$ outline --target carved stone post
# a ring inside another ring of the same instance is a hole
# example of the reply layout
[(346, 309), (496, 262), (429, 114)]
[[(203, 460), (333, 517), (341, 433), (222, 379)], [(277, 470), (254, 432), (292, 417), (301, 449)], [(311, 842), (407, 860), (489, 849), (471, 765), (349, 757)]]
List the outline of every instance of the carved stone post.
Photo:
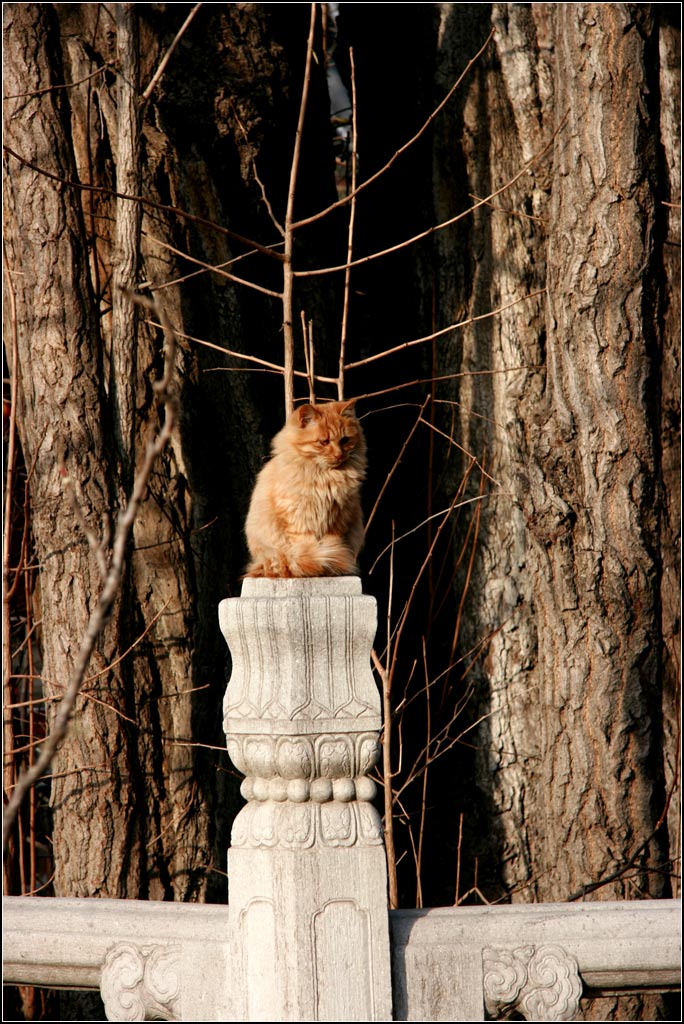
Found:
[(219, 609), (220, 624), (232, 655), (233, 668), (224, 703), (224, 724), (230, 758), (245, 776), (241, 791), (247, 802), (234, 822), (229, 857), (229, 912), (240, 991), (236, 993), (235, 1019), (249, 1021), (371, 1021), (392, 1019), (386, 867), (380, 818), (371, 801), (376, 788), (368, 773), (379, 757), (380, 699), (370, 668), (370, 653), (377, 623), (375, 599), (362, 594), (358, 577), (289, 580), (247, 579), (240, 598), (224, 600)]

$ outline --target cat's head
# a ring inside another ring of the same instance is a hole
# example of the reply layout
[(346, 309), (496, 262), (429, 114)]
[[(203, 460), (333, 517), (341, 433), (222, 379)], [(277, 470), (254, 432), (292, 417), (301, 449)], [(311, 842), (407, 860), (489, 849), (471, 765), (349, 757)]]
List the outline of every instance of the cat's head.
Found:
[(291, 414), (281, 435), (303, 457), (312, 459), (320, 465), (331, 468), (340, 468), (349, 464), (365, 465), (365, 441), (361, 426), (354, 411), (355, 399), (347, 401), (318, 404), (306, 404), (299, 407)]

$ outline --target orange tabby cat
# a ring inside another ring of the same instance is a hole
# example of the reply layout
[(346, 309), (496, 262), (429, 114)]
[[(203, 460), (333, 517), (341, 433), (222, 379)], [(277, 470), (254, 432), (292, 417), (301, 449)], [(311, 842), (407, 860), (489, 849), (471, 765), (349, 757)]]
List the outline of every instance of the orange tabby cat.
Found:
[(356, 559), (365, 538), (359, 492), (366, 470), (366, 441), (350, 400), (321, 405), (306, 404), (296, 409), (272, 443), (273, 456), (258, 475), (251, 501), (245, 529), (251, 560), (246, 573), (247, 577), (304, 577), (358, 574)]

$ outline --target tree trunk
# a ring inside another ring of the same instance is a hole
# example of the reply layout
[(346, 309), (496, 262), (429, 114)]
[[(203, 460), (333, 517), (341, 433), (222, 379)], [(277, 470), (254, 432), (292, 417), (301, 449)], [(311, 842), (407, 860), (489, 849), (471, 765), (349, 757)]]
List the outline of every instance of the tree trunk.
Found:
[[(262, 287), (278, 288), (279, 262), (250, 254), (234, 233), (279, 241), (254, 175), (255, 162), (276, 216), (282, 216), (305, 51), (308, 10), (284, 14), (233, 5), (199, 11), (148, 99), (142, 94), (191, 9), (190, 5), (16, 5), (5, 5), (5, 103), (8, 182), (6, 190), (7, 268), (17, 304), (19, 430), (24, 459), (29, 468), (36, 557), (40, 564), (45, 687), (50, 701), (60, 697), (101, 582), (96, 558), (78, 521), (83, 517), (95, 538), (111, 537), (147, 440), (159, 429), (153, 387), (161, 366), (161, 334), (156, 316), (132, 302), (131, 291), (144, 289), (180, 333), (176, 371), (182, 412), (170, 446), (159, 460), (134, 528), (120, 600), (97, 649), (67, 740), (53, 765), (54, 891), (60, 895), (224, 900), (228, 829), (238, 793), (224, 755), (220, 708), (226, 673), (226, 652), (216, 624), (216, 605), (235, 585), (246, 563), (242, 527), (252, 482), (282, 417), (282, 382), (244, 371), (244, 364), (221, 355), (222, 346), (279, 362), (282, 313), (277, 302), (183, 258), (186, 251), (207, 265), (223, 265)], [(323, 69), (314, 75), (297, 217), (335, 198)], [(324, 360), (327, 292), (319, 287), (315, 315), (320, 356)], [(317, 240), (313, 230), (299, 242), (303, 259)], [(67, 500), (66, 478), (72, 480), (78, 519)], [(186, 335), (206, 339), (219, 351), (184, 341)], [(150, 202), (144, 206), (125, 197), (141, 194)]]
[[(98, 322), (88, 275), (83, 224), (77, 194), (14, 161), (5, 192), (9, 286), (16, 292), (17, 362), (21, 440), (26, 462), (30, 466), (31, 502), (37, 558), (41, 565), (41, 628), (44, 638), (44, 683), (48, 700), (59, 700), (70, 677), (81, 636), (101, 583), (97, 561), (70, 506), (66, 484), (70, 480), (75, 500), (90, 530), (100, 537), (111, 531), (117, 493), (105, 469), (109, 460)], [(129, 781), (141, 775), (126, 729), (130, 713), (123, 669), (110, 666), (117, 656), (124, 615), (119, 603), (89, 665), (93, 680), (85, 687), (72, 734), (54, 767), (52, 800), (56, 847), (55, 891), (72, 895), (99, 893), (118, 897), (141, 890), (140, 845), (134, 839), (140, 823)], [(65, 91), (50, 88), (65, 76), (55, 51), (55, 20), (48, 5), (15, 5), (6, 11), (5, 87), (8, 93), (6, 144), (59, 179), (73, 180), (75, 174)]]
[[(487, 455), (490, 473), (497, 481), (482, 512), (476, 583), (471, 585), (466, 646), (495, 629), (480, 679), (480, 711), (486, 713), (476, 770), (480, 808), (470, 812), (487, 834), (471, 850), (498, 866), (499, 881), (515, 900), (613, 899), (671, 895), (672, 859), (677, 856), (677, 683), (678, 615), (673, 587), (677, 577), (677, 433), (679, 345), (675, 209), (663, 204), (679, 197), (675, 62), (671, 59), (674, 27), (650, 5), (496, 4), (490, 9), (495, 43), (469, 80), (463, 101), (461, 145), (436, 164), (437, 220), (443, 220), (471, 196), (484, 197), (502, 187), (530, 160), (530, 171), (473, 215), (471, 224), (440, 235), (438, 251), (445, 267), (439, 314), (445, 323), (522, 299), (499, 317), (467, 331), (442, 355), (444, 368), (481, 372), (459, 388), (462, 442), (469, 451)], [(441, 81), (464, 63), (489, 30), (485, 5), (472, 14), (445, 3), (442, 7)], [(455, 130), (452, 120), (437, 138), (444, 151)], [(455, 170), (464, 164), (468, 180), (459, 188)]]

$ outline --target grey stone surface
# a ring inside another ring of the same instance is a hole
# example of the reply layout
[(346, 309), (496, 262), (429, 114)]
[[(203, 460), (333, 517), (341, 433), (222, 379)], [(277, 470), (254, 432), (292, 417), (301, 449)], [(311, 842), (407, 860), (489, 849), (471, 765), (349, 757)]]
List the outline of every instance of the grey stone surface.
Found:
[(370, 667), (370, 652), (377, 626), (376, 600), (360, 592), (361, 584), (357, 577), (331, 578), (288, 580), (247, 579), (243, 584), (243, 597), (224, 600), (219, 607), (219, 622), (231, 652), (232, 671), (224, 702), (224, 726), (229, 737), (256, 731), (260, 735), (319, 735), (328, 730), (350, 732), (378, 730), (381, 725), (379, 693)]
[[(212, 1021), (271, 1019), (273, 993), (299, 993), (316, 977), (315, 999), (309, 987), (310, 1019), (349, 1020), (372, 1005), (372, 997), (356, 969), (354, 956), (365, 962), (369, 948), (364, 930), (363, 904), (375, 898), (360, 891), (351, 899), (343, 894), (358, 883), (341, 872), (340, 884), (317, 917), (307, 896), (313, 871), (337, 876), (339, 868), (325, 853), (311, 866), (290, 850), (292, 887), (285, 889), (286, 870), (276, 876), (260, 851), (232, 851), (231, 857), (245, 858), (245, 871), (252, 870), (263, 897), (248, 901), (240, 929), (251, 933), (245, 946), (231, 941), (228, 907), (95, 899), (4, 897), (3, 904), (4, 983), (92, 989), (103, 988), (109, 1004), (131, 997), (129, 1017), (116, 1008), (111, 1019), (139, 1019), (140, 1008), (159, 1004), (158, 967), (170, 973), (162, 1004), (171, 1020)], [(466, 1021), (485, 1020), (485, 1000), (506, 1002), (499, 964), (509, 963), (525, 1004), (515, 1007), (530, 1019), (540, 1019), (523, 996), (536, 994), (562, 1011), (572, 990), (548, 983), (525, 987), (532, 953), (540, 952), (542, 959), (558, 947), (576, 962), (582, 982), (596, 994), (677, 988), (681, 983), (681, 900), (667, 900), (470, 908), (436, 908), (426, 911), (391, 911), (394, 1020)], [(282, 916), (316, 966), (312, 971), (282, 959), (278, 953), (275, 902), (285, 910)], [(133, 974), (123, 972), (125, 950), (132, 959)], [(243, 972), (252, 972), (252, 983), (244, 994)], [(334, 974), (341, 974), (349, 984), (340, 992)], [(336, 999), (345, 1012), (338, 1015)], [(314, 927), (301, 927), (300, 918)]]
[(665, 900), (447, 908), (398, 911), (391, 913), (392, 954), (395, 1019), (444, 1021), (485, 1020), (485, 1004), (491, 1013), (513, 1008), (529, 1020), (566, 1020), (575, 1017), (579, 995), (579, 979), (597, 993), (611, 994), (648, 988), (659, 991), (681, 986), (681, 900)]
[(101, 899), (7, 897), (3, 899), (3, 954), (5, 983), (101, 990), (112, 1020), (143, 1020), (145, 1012), (164, 1009), (166, 1018), (187, 1021), (225, 1021), (226, 992), (233, 987), (228, 947), (229, 915), (226, 906)]
[(224, 721), (230, 758), (246, 777), (241, 789), (247, 803), (234, 822), (229, 855), (229, 894), (235, 963), (239, 978), (236, 1020), (367, 1021), (392, 1019), (386, 869), (380, 817), (372, 802), (376, 787), (368, 775), (379, 756), (380, 698), (369, 664), (377, 620), (375, 600), (362, 594), (357, 577), (299, 580), (246, 580), (241, 597), (221, 602), (220, 621), (234, 664), (224, 703)]

